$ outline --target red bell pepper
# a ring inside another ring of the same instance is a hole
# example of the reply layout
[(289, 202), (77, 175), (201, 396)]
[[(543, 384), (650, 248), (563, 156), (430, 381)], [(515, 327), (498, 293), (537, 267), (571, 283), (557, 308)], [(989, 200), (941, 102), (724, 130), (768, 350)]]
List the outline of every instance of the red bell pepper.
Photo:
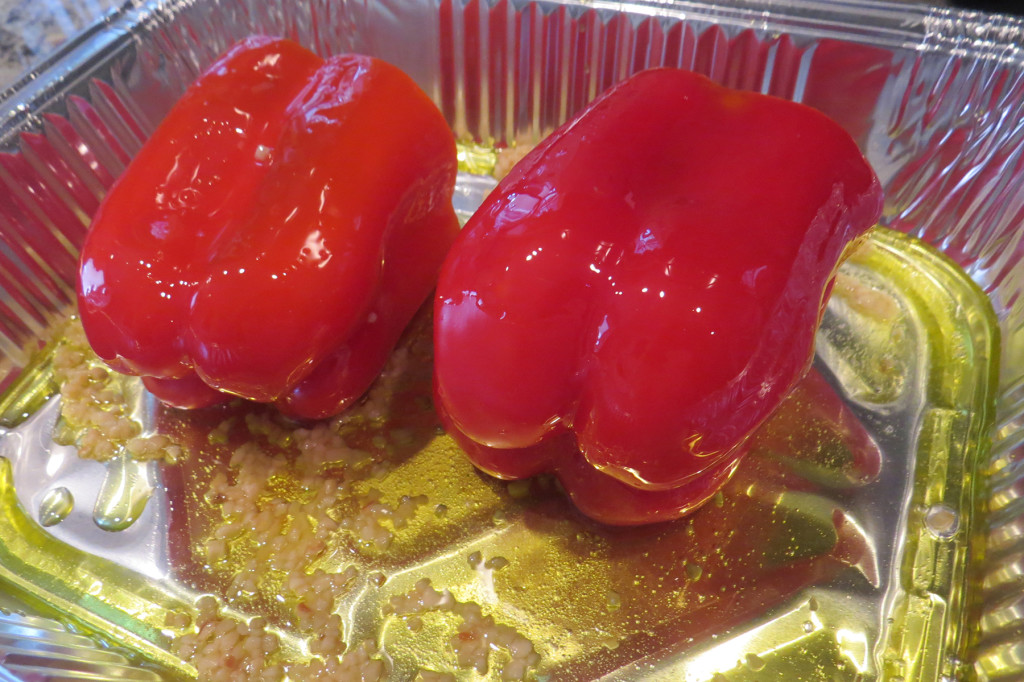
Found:
[(430, 295), (443, 257), (459, 230), (451, 202), (457, 166), (453, 134), (432, 101), (398, 68), (368, 57), (344, 54), (325, 61), (291, 41), (256, 37), (236, 45), (205, 72), (174, 107), (109, 194), (96, 215), (81, 254), (79, 309), (90, 342), (97, 354), (118, 371), (141, 376), (152, 393), (175, 405), (198, 408), (233, 395), (277, 404), (288, 413), (313, 419), (337, 413), (367, 389), (415, 312)]
[(518, 478), (552, 470), (583, 512), (609, 524), (634, 524), (679, 517), (710, 498), (734, 470), (751, 437), (806, 371), (813, 354), (813, 339), (843, 250), (876, 222), (882, 206), (878, 179), (848, 134), (825, 116), (802, 105), (753, 93), (728, 90), (688, 71), (659, 69), (640, 73), (612, 89), (544, 141), (511, 171), (464, 228), (443, 266), (435, 302), (436, 400), (444, 422), (479, 468), (501, 478)]

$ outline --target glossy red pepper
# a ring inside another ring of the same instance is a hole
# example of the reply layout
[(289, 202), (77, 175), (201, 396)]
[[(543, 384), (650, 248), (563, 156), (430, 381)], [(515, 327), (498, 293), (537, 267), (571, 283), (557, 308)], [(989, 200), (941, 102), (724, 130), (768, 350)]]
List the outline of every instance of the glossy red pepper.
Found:
[(435, 303), (436, 399), (444, 422), (480, 468), (502, 478), (518, 478), (552, 470), (583, 512), (607, 523), (636, 524), (681, 516), (710, 498), (736, 467), (750, 437), (806, 371), (813, 353), (813, 340), (837, 266), (847, 245), (874, 224), (881, 210), (879, 181), (851, 138), (836, 124), (811, 108), (762, 95), (725, 89), (687, 71), (661, 69), (643, 72), (613, 88), (543, 142), (512, 170), (465, 227), (443, 266)]
[(95, 217), (81, 254), (79, 305), (87, 336), (98, 355), (120, 372), (143, 376), (149, 390), (175, 406), (205, 406), (231, 395), (278, 404), (285, 412), (312, 419), (336, 413), (368, 389), (409, 320), (431, 293), (441, 261), (459, 229), (451, 203), (457, 164), (453, 134), (432, 101), (398, 68), (368, 57), (347, 54), (323, 60), (291, 41), (257, 37), (236, 45), (199, 78), (170, 112), (111, 191)]

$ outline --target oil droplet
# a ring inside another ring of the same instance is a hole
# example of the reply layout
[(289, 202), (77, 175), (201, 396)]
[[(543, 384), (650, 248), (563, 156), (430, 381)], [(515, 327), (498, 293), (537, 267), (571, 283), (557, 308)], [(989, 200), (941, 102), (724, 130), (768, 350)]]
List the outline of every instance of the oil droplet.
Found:
[(40, 524), (45, 527), (51, 527), (63, 521), (73, 511), (74, 500), (70, 491), (65, 487), (58, 487), (48, 492), (40, 504), (38, 515)]
[(809, 634), (813, 632), (815, 628), (813, 622), (808, 620), (803, 622), (802, 627), (804, 632)]
[(107, 471), (93, 510), (93, 519), (97, 526), (108, 531), (119, 531), (127, 529), (140, 517), (154, 491), (147, 475), (148, 463), (138, 462), (123, 456), (108, 462)]
[(510, 562), (505, 557), (499, 556), (488, 559), (484, 564), (485, 568), (493, 570), (499, 570), (509, 565)]
[(942, 539), (946, 539), (955, 535), (959, 528), (959, 516), (955, 510), (945, 505), (937, 504), (929, 508), (925, 515), (925, 524), (928, 530), (935, 536)]
[(766, 662), (761, 657), (756, 654), (747, 654), (745, 657), (745, 662), (748, 668), (755, 672), (758, 672), (762, 670), (766, 667)]
[(254, 157), (257, 162), (270, 162), (272, 157), (272, 148), (261, 144), (255, 149)]

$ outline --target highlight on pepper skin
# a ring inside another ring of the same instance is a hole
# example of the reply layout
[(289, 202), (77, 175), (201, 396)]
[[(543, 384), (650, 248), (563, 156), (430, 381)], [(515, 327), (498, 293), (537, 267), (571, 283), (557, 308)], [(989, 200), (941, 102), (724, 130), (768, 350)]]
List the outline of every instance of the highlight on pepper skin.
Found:
[(751, 437), (807, 371), (813, 352), (814, 336), (835, 271), (846, 247), (874, 224), (882, 208), (878, 179), (851, 138), (836, 123), (806, 106), (754, 93), (731, 91), (691, 72), (656, 68), (638, 74), (611, 89), (517, 164), (467, 223), (443, 265), (435, 301), (435, 389), (437, 406), (450, 430), (480, 469), (503, 478), (518, 478), (544, 471), (555, 473), (583, 513), (610, 524), (641, 524), (685, 515), (712, 496), (739, 464)]
[(337, 55), (325, 61), (292, 41), (254, 36), (232, 47), (187, 90), (120, 178), (96, 214), (82, 250), (79, 283), (79, 309), (87, 336), (96, 353), (117, 371), (141, 376), (150, 392), (174, 406), (202, 407), (236, 396), (277, 405), (286, 414), (319, 419), (339, 412), (369, 389), (409, 321), (432, 292), (440, 265), (459, 228), (451, 202), (457, 167), (454, 136), (438, 109), (407, 75), (383, 61), (359, 55)]

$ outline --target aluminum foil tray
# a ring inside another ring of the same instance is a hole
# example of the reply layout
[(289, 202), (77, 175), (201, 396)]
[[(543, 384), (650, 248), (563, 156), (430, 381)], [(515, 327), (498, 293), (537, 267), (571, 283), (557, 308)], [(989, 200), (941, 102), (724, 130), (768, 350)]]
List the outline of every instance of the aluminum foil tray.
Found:
[[(266, 657), (266, 678), (320, 679), (755, 680), (1016, 680), (1024, 677), (1024, 479), (1021, 462), (1024, 416), (1024, 25), (1010, 18), (876, 2), (560, 2), (432, 0), (307, 1), (196, 0), (126, 4), (98, 22), (2, 95), (0, 117), (0, 590), (112, 648), (142, 671), (168, 679), (245, 679), (246, 666)], [(626, 531), (601, 527), (578, 516), (545, 479), (510, 485), (477, 474), (437, 425), (430, 404), (429, 318), (419, 318), (369, 399), (351, 415), (316, 432), (333, 449), (310, 470), (299, 451), (313, 436), (263, 410), (237, 405), (186, 415), (160, 407), (131, 381), (111, 382), (145, 433), (162, 433), (185, 454), (176, 462), (141, 462), (120, 454), (108, 463), (80, 460), (57, 393), (58, 353), (75, 339), (68, 327), (78, 245), (104, 192), (190, 81), (225, 47), (251, 33), (287, 35), (326, 55), (350, 50), (385, 58), (407, 71), (433, 96), (463, 144), (456, 208), (467, 216), (494, 184), (487, 174), (503, 155), (536, 142), (597, 94), (638, 69), (664, 64), (693, 69), (729, 85), (796, 99), (825, 111), (849, 130), (876, 168), (888, 195), (882, 224), (843, 267), (818, 338), (814, 370), (762, 432), (745, 464), (714, 502), (680, 522)], [(249, 509), (283, 509), (281, 527), (233, 523)], [(268, 636), (244, 655), (233, 637)], [(51, 658), (52, 677), (71, 677), (70, 667)], [(289, 531), (307, 519), (319, 541)]]

